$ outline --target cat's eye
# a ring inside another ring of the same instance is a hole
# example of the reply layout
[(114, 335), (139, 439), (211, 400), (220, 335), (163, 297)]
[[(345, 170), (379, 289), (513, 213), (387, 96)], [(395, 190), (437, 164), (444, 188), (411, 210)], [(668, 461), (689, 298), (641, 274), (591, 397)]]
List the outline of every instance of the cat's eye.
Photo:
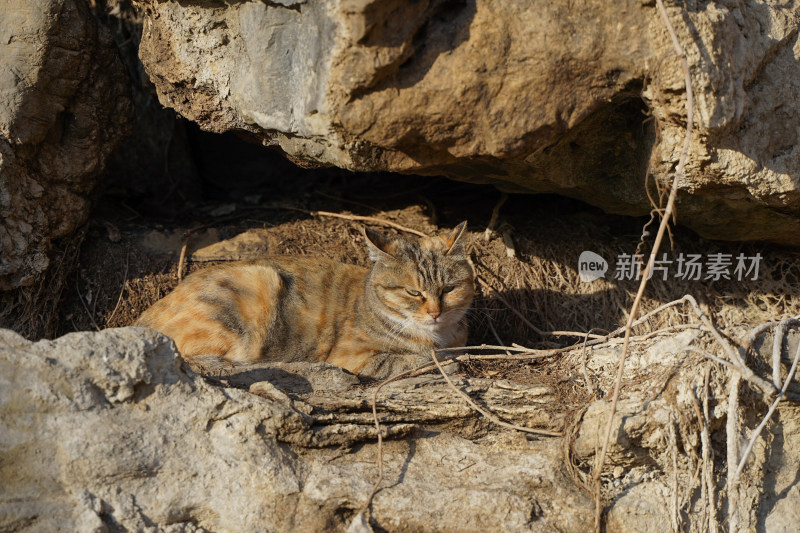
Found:
[(442, 293), (448, 293), (454, 290), (455, 288), (455, 286), (453, 285), (449, 285), (442, 288)]
[(417, 297), (421, 296), (421, 292), (416, 290), (410, 289), (406, 289), (407, 293), (412, 296)]

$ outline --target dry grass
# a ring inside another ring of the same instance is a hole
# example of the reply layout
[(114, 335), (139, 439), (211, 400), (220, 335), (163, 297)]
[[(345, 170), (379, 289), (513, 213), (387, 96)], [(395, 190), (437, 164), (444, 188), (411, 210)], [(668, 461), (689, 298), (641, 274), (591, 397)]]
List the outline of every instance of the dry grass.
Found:
[(73, 278), (78, 256), (86, 234), (86, 227), (81, 227), (69, 236), (54, 242), (52, 246), (50, 268), (31, 285), (10, 291), (0, 291), (0, 327), (11, 329), (28, 338), (50, 338), (60, 333), (62, 293), (70, 291), (69, 284)]
[[(512, 196), (500, 212), (498, 223), (511, 226), (517, 257), (509, 257), (500, 235), (486, 242), (483, 235), (499, 194), (490, 188), (438, 181), (427, 190), (424, 183), (408, 178), (405, 189), (422, 189), (427, 196), (397, 194), (398, 189), (375, 183), (355, 189), (376, 191), (372, 198), (359, 198), (348, 189), (327, 188), (321, 195), (275, 198), (273, 202), (308, 209), (378, 217), (430, 234), (469, 218), (472, 259), (484, 285), (480, 287), (472, 315), (470, 344), (515, 344), (536, 348), (562, 347), (582, 341), (582, 337), (544, 336), (531, 329), (586, 332), (593, 328), (609, 331), (624, 325), (638, 282), (613, 280), (615, 258), (621, 253), (632, 253), (638, 244), (644, 219), (605, 216), (593, 208), (564, 199)], [(322, 255), (346, 262), (368, 264), (357, 222), (278, 209), (239, 205), (234, 213), (218, 219), (207, 215), (214, 205), (196, 209), (182, 221), (164, 226), (142, 218), (124, 219), (130, 213), (123, 209), (107, 210), (119, 217), (100, 216), (94, 221), (82, 249), (77, 277), (67, 283), (69, 294), (58, 311), (54, 333), (94, 329), (93, 321), (103, 328), (130, 325), (144, 309), (169, 292), (177, 283), (179, 245), (160, 254), (142, 248), (142, 237), (151, 230), (181, 232), (202, 225), (216, 227), (225, 239), (251, 228), (264, 228), (270, 233), (273, 253)], [(763, 256), (759, 281), (727, 281), (713, 282), (652, 279), (641, 305), (641, 315), (685, 294), (694, 294), (723, 325), (754, 324), (800, 314), (800, 268), (794, 251), (705, 241), (679, 228), (675, 242), (681, 245), (669, 254), (718, 252), (753, 255), (757, 250)], [(576, 362), (554, 357), (532, 362), (470, 362), (463, 367), (468, 374), (540, 383), (543, 379), (572, 386)], [(593, 250), (611, 263), (606, 278), (590, 283), (581, 282), (577, 270), (577, 258), (583, 250)], [(680, 305), (657, 314), (632, 332), (639, 335), (672, 325), (697, 321)], [(119, 228), (122, 240), (111, 242), (106, 225), (109, 221)], [(188, 261), (189, 272), (207, 265)], [(573, 399), (582, 402), (579, 386)]]
[[(620, 239), (610, 243), (565, 240), (560, 242), (545, 241), (533, 242), (519, 235), (517, 249), (522, 251), (520, 261), (505, 257), (503, 243), (496, 240), (485, 245), (480, 239), (474, 239), (476, 267), (480, 276), (540, 329), (582, 331), (597, 328), (609, 331), (624, 324), (635, 290), (635, 282), (603, 279), (590, 283), (581, 282), (576, 268), (577, 256), (585, 249), (589, 249), (610, 260), (621, 252)], [(796, 315), (800, 310), (800, 300), (797, 296), (800, 267), (792, 252), (773, 250), (762, 260), (759, 280), (707, 282), (652, 279), (641, 305), (641, 315), (686, 294), (695, 294), (719, 320), (727, 324), (755, 324), (781, 317)], [(536, 334), (501, 301), (485, 292), (475, 303), (476, 340), (493, 338), (488, 323), (492, 320), (503, 342), (531, 346), (555, 341)], [(686, 322), (688, 315), (680, 306), (656, 315), (633, 330), (634, 335)], [(674, 252), (686, 251), (738, 253), (739, 247), (726, 247), (723, 243), (705, 244), (692, 249), (689, 244)], [(699, 238), (692, 238), (693, 243), (700, 244)]]

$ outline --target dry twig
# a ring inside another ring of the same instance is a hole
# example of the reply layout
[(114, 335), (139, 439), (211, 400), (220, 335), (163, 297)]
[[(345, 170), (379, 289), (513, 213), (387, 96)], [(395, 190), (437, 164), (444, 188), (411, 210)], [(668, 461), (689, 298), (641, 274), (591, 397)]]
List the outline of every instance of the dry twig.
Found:
[(512, 235), (511, 226), (505, 225), (502, 229), (501, 234), (505, 249), (507, 257), (512, 258), (516, 258), (517, 254)]
[(89, 309), (85, 301), (84, 302), (84, 297), (81, 293), (79, 287), (77, 277), (76, 279), (76, 291), (78, 294), (78, 298), (80, 301), (91, 322), (96, 330), (100, 332), (101, 328), (98, 325), (92, 313)]
[[(499, 344), (503, 345), (505, 344), (500, 337), (495, 327), (494, 326), (493, 321), (491, 317), (488, 317), (488, 319), (487, 323), (489, 327), (490, 330)], [(510, 352), (506, 349), (505, 354), (511, 356)]]
[(730, 362), (720, 358), (704, 350), (690, 346), (685, 348), (685, 351), (699, 354), (713, 361), (723, 365), (732, 370), (737, 372), (738, 368), (734, 364)]
[(508, 194), (504, 192), (498, 201), (495, 205), (492, 211), (489, 223), (484, 233), (484, 241), (489, 241), (495, 229), (496, 229), (500, 210), (503, 205), (508, 199)]
[(181, 282), (183, 277), (185, 262), (189, 239), (188, 234), (185, 239), (181, 248), (180, 253), (179, 260), (177, 268), (177, 278), (178, 282)]
[(207, 228), (214, 224), (208, 223), (187, 230), (183, 235), (183, 243), (180, 252), (177, 270), (177, 279), (179, 283), (182, 281), (186, 264), (186, 259), (189, 242), (193, 234), (199, 230)]
[(587, 344), (589, 336), (593, 331), (603, 331), (598, 328), (592, 328), (586, 335), (583, 342), (581, 358), (581, 365), (587, 391), (597, 401), (597, 393), (594, 386), (590, 380), (588, 373), (587, 364)]
[(711, 366), (707, 364), (704, 374), (703, 411), (703, 437), (706, 443), (703, 453), (704, 461), (706, 465), (706, 471), (705, 475), (708, 494), (708, 529), (709, 533), (715, 533), (720, 529), (717, 521), (716, 504), (716, 484), (714, 478), (714, 452), (711, 446), (709, 424), (710, 417), (709, 404), (709, 386)]
[(773, 341), (772, 362), (772, 382), (775, 388), (779, 389), (781, 386), (780, 374), (781, 364), (780, 364), (782, 348), (787, 322), (784, 320), (779, 323), (775, 332)]
[(733, 364), (745, 379), (759, 389), (763, 394), (768, 395), (775, 392), (775, 388), (771, 383), (756, 375), (746, 364), (742, 356), (746, 352), (746, 348), (739, 349), (735, 349), (720, 333), (706, 314), (701, 309), (694, 298), (690, 295), (686, 295), (681, 299), (691, 304), (694, 311), (698, 316), (708, 332), (710, 332), (717, 342), (725, 351)]
[[(781, 400), (794, 376), (800, 357), (800, 342), (793, 360), (792, 365), (780, 391), (770, 407), (767, 413), (754, 431), (744, 451), (740, 460), (734, 476), (734, 481), (737, 481), (748, 458), (754, 444), (763, 429), (771, 418), (778, 404)], [(778, 382), (780, 385), (780, 377), (778, 377)], [(779, 332), (783, 333), (779, 326)]]
[(115, 306), (111, 313), (106, 321), (106, 327), (110, 324), (121, 302), (124, 291), (127, 284), (127, 279), (129, 268), (129, 254), (130, 250), (127, 251), (126, 258), (125, 271), (124, 271), (122, 287), (120, 288), (120, 292)]
[(707, 421), (697, 398), (693, 390), (690, 396), (696, 417), (700, 426), (701, 450), (701, 467), (702, 471), (701, 482), (701, 506), (703, 510), (703, 516), (701, 529), (710, 530), (709, 523), (709, 510), (713, 510), (713, 498), (710, 498), (713, 489), (709, 488), (709, 479), (708, 475), (710, 463), (709, 451), (710, 447), (710, 439)]
[(449, 386), (467, 402), (472, 408), (498, 425), (506, 428), (528, 433), (545, 436), (563, 436), (563, 433), (540, 429), (530, 428), (506, 422), (500, 419), (492, 413), (482, 408), (476, 403), (463, 391), (456, 387), (441, 365), (436, 355), (436, 350), (432, 350), (431, 353), (433, 361)]
[(728, 467), (727, 484), (726, 488), (728, 499), (727, 520), (730, 533), (736, 533), (738, 529), (738, 494), (736, 474), (731, 466), (737, 462), (739, 455), (739, 438), (740, 434), (739, 419), (739, 388), (741, 377), (740, 373), (734, 373), (729, 384), (729, 390), (726, 429), (726, 444)]
[(425, 233), (406, 227), (396, 223), (375, 217), (355, 215), (347, 215), (325, 211), (305, 211), (312, 216), (320, 216), (336, 218), (354, 221), (369, 222), (394, 228), (395, 229), (422, 237), (428, 237)]
[(669, 425), (669, 447), (671, 452), (672, 464), (672, 492), (670, 500), (670, 513), (673, 532), (677, 533), (680, 529), (678, 497), (678, 482), (677, 441), (674, 416), (672, 410), (670, 410), (668, 423)]
[(681, 60), (685, 76), (685, 81), (687, 100), (687, 113), (686, 132), (684, 146), (677, 166), (674, 175), (666, 207), (645, 269), (642, 275), (642, 279), (631, 309), (625, 331), (625, 337), (612, 396), (611, 407), (606, 428), (604, 442), (596, 463), (594, 471), (595, 493), (595, 530), (599, 533), (601, 529), (601, 522), (602, 510), (600, 498), (600, 478), (611, 435), (614, 419), (631, 332), (631, 328), (658, 251), (669, 221), (673, 214), (679, 181), (683, 174), (688, 155), (693, 125), (693, 95), (687, 58), (681, 46), (674, 29), (668, 17), (662, 0), (656, 0), (658, 8), (666, 25), (673, 42), (673, 47)]
[[(779, 404), (795, 374), (800, 356), (800, 345), (795, 354), (792, 365), (782, 387), (780, 377), (782, 344), (788, 326), (800, 323), (797, 316), (778, 321), (760, 325), (752, 329), (745, 341), (744, 352), (752, 346), (757, 336), (772, 327), (776, 327), (772, 351), (773, 379), (772, 383), (762, 380), (758, 385), (764, 393), (770, 392), (769, 385), (778, 389), (777, 397), (772, 401), (767, 413), (753, 432), (743, 453), (739, 456), (740, 421), (739, 416), (739, 388), (741, 377), (752, 383), (752, 377), (745, 373), (734, 373), (730, 383), (726, 429), (726, 439), (728, 470), (726, 486), (728, 501), (727, 517), (730, 532), (739, 531), (739, 489), (738, 485), (741, 473), (758, 438)], [(739, 370), (740, 364), (734, 359), (734, 366)], [(737, 464), (734, 471), (733, 464)]]

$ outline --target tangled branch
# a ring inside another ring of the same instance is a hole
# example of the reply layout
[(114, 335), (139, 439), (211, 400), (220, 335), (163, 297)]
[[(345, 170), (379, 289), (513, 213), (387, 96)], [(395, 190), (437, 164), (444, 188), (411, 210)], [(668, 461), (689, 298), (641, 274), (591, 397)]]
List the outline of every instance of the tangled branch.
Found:
[(673, 215), (679, 180), (683, 175), (688, 155), (693, 125), (693, 95), (688, 62), (685, 54), (667, 14), (662, 0), (657, 0), (657, 6), (672, 39), (673, 47), (681, 60), (685, 76), (685, 83), (687, 99), (687, 118), (684, 145), (673, 179), (666, 207), (660, 223), (652, 250), (645, 269), (625, 327), (625, 337), (617, 372), (603, 446), (595, 464), (593, 477), (595, 485), (595, 528), (598, 533), (601, 529), (601, 521), (602, 511), (600, 489), (600, 480), (610, 440), (614, 416), (616, 411), (625, 360), (628, 349), (632, 326), (651, 271), (662, 240), (668, 224)]

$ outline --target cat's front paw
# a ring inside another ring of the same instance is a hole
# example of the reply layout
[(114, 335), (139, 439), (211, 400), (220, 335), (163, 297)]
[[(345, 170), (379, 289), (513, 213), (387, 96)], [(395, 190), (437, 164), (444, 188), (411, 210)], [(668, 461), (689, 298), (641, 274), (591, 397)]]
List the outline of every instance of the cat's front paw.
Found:
[(218, 355), (200, 355), (202, 356), (182, 357), (191, 370), (199, 374), (209, 376), (220, 376), (225, 375), (237, 367), (237, 363), (228, 360)]

